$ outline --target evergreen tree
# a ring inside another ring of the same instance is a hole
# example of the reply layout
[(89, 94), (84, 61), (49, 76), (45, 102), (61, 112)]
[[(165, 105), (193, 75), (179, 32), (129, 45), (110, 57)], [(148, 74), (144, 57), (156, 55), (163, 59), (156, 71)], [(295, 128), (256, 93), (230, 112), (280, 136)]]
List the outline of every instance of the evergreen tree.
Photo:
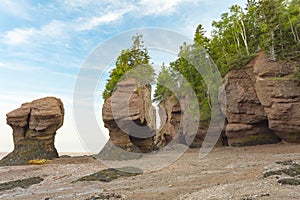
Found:
[[(124, 50), (123, 49), (120, 55), (119, 55), (115, 64), (117, 66), (110, 72), (110, 76), (107, 82), (103, 95), (104, 100), (108, 99), (112, 94), (115, 88), (117, 83), (123, 78), (125, 74), (131, 70), (136, 69), (139, 65), (139, 69), (140, 72), (149, 73), (147, 74), (139, 74), (144, 76), (143, 77), (147, 77), (153, 80), (154, 72), (152, 68), (149, 64), (150, 57), (148, 54), (147, 48), (144, 46), (144, 42), (140, 39), (142, 39), (142, 35), (138, 35), (134, 36), (133, 37), (133, 44), (131, 48)], [(132, 76), (134, 74), (132, 73), (128, 73)], [(140, 68), (145, 68), (143, 69), (145, 70), (141, 69)], [(139, 73), (135, 73), (136, 75)]]
[(161, 72), (160, 72), (158, 76), (157, 81), (156, 89), (154, 95), (154, 101), (160, 102), (161, 101), (166, 99), (173, 94), (173, 93), (177, 86), (175, 80), (170, 71), (171, 70), (167, 68), (164, 63), (163, 63)]
[(210, 48), (209, 47), (209, 38), (205, 36), (205, 32), (204, 28), (202, 24), (201, 25), (200, 23), (196, 29), (194, 38), (194, 42), (195, 42), (202, 46), (206, 49)]
[(287, 25), (289, 26), (288, 29), (289, 29), (293, 39), (291, 42), (294, 47), (295, 51), (299, 51), (300, 47), (300, 0), (290, 0), (292, 1), (288, 4), (287, 11), (287, 17), (288, 21)]

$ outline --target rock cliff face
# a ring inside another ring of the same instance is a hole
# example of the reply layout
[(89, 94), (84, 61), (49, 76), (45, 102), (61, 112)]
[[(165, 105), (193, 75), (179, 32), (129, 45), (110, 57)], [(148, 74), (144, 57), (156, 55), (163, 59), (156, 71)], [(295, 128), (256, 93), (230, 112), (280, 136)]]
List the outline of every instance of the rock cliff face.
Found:
[(242, 146), (263, 144), (267, 144), (279, 142), (279, 138), (268, 127), (267, 115), (257, 96), (255, 88), (255, 78), (253, 70), (254, 61), (253, 61), (243, 68), (239, 70), (233, 70), (227, 74), (225, 78), (224, 87), (222, 91), (225, 91), (226, 99), (226, 104), (221, 101), (221, 107), (223, 112), (227, 118), (228, 124), (226, 127), (226, 135), (230, 146)]
[(152, 105), (151, 96), (151, 86), (144, 86), (138, 87), (137, 81), (133, 78), (126, 78), (118, 83), (116, 89), (113, 93), (112, 96), (107, 99), (103, 106), (102, 113), (103, 120), (106, 128), (108, 128), (110, 137), (109, 142), (116, 146), (126, 150), (131, 151), (137, 146), (141, 151), (150, 151), (154, 149), (153, 137), (155, 134), (155, 109)]
[(299, 142), (300, 133), (299, 130), (300, 123), (299, 114), (300, 90), (299, 84), (291, 79), (292, 68), (283, 63), (269, 61), (264, 53), (260, 53), (257, 57), (246, 66), (239, 70), (233, 70), (226, 75), (225, 80), (224, 87), (221, 91), (226, 92), (227, 101), (225, 104), (221, 99), (222, 111), (226, 115), (228, 122), (226, 129), (226, 134), (230, 146), (240, 146), (276, 143), (282, 140), (289, 142)]
[(25, 103), (19, 108), (7, 114), (7, 124), (11, 126), (13, 130), (14, 151), (0, 161), (0, 165), (18, 165), (27, 164), (28, 160), (41, 159), (51, 159), (59, 156), (54, 145), (54, 140), (57, 130), (63, 125), (64, 115), (64, 111), (63, 104), (60, 99), (53, 97), (48, 97), (36, 100), (35, 100), (30, 103)]
[(267, 57), (261, 52), (256, 59), (254, 67), (254, 72), (256, 75), (256, 81), (255, 88), (259, 99), (267, 115), (269, 123), (269, 127), (278, 137), (287, 142), (294, 143), (300, 143), (300, 83), (293, 80), (292, 75), (293, 71), (293, 67), (285, 63), (275, 62), (268, 61)]

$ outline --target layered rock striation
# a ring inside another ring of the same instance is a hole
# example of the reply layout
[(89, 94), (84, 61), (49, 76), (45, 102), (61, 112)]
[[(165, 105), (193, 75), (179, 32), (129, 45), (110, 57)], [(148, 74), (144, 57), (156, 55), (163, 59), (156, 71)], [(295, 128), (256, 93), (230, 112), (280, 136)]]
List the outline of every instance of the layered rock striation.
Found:
[(14, 150), (0, 161), (0, 165), (20, 165), (27, 164), (29, 160), (52, 159), (58, 157), (57, 151), (54, 145), (54, 143), (56, 132), (63, 124), (64, 118), (64, 109), (63, 104), (61, 100), (54, 97), (47, 97), (41, 99), (35, 100), (30, 103), (25, 103), (19, 108), (7, 114), (7, 124), (10, 125), (13, 130)]
[(265, 54), (261, 53), (256, 59), (254, 67), (254, 71), (256, 79), (255, 88), (258, 97), (266, 113), (269, 124), (269, 128), (274, 131), (274, 132), (278, 137), (287, 142), (294, 143), (300, 143), (300, 83), (294, 80), (293, 77), (294, 67), (286, 63), (280, 62), (275, 62), (269, 61)]
[(152, 105), (151, 96), (151, 86), (149, 85), (138, 86), (137, 80), (133, 78), (128, 77), (119, 82), (111, 97), (106, 100), (103, 106), (102, 115), (105, 127), (108, 128), (110, 137), (109, 142), (113, 145), (132, 152), (136, 147), (143, 152), (154, 150), (154, 140), (153, 140), (155, 133), (155, 109)]
[(227, 99), (226, 103), (220, 99), (222, 110), (227, 119), (228, 123), (226, 127), (226, 135), (230, 146), (243, 146), (263, 144), (269, 144), (276, 143), (282, 140), (289, 142), (299, 142), (300, 132), (299, 133), (300, 119), (300, 112), (299, 108), (300, 104), (300, 90), (299, 83), (292, 79), (293, 68), (285, 63), (269, 61), (264, 53), (259, 53), (257, 57), (246, 66), (238, 70), (233, 70), (226, 75), (224, 86), (220, 91), (225, 93)]
[(155, 143), (160, 146), (164, 146), (171, 142), (173, 140), (177, 143), (185, 144), (185, 139), (183, 135), (183, 131), (182, 127), (180, 130), (180, 123), (182, 120), (182, 112), (179, 100), (173, 95), (166, 100), (159, 103), (158, 108), (159, 106), (159, 111), (158, 111), (160, 118), (161, 123), (161, 127), (156, 137)]
[[(166, 146), (168, 143), (173, 142), (186, 145), (192, 148), (200, 148), (206, 136), (208, 128), (208, 125), (200, 122), (198, 117), (199, 113), (192, 110), (195, 103), (190, 100), (190, 95), (185, 95), (184, 97), (178, 98), (173, 95), (165, 100), (160, 102), (159, 107), (159, 113), (161, 125), (155, 140), (158, 146)], [(222, 132), (217, 143), (217, 146), (222, 146), (225, 141), (221, 140), (223, 135)]]

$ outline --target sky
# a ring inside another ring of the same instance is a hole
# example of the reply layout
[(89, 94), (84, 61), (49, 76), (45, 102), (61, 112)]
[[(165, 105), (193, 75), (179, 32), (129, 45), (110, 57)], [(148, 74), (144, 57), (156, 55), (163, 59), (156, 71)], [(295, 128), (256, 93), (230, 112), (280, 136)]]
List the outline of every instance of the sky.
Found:
[[(85, 139), (89, 137), (88, 131), (84, 132), (74, 117), (74, 90), (82, 67), (93, 51), (103, 43), (125, 32), (148, 27), (160, 28), (174, 31), (192, 39), (195, 29), (199, 23), (203, 24), (209, 36), (212, 29), (211, 22), (219, 19), (221, 14), (228, 11), (228, 7), (236, 3), (244, 7), (246, 0), (149, 0), (124, 1), (116, 0), (51, 0), (40, 1), (34, 0), (1, 0), (0, 9), (0, 128), (0, 152), (9, 152), (13, 150), (12, 130), (6, 123), (6, 114), (11, 111), (21, 106), (22, 103), (48, 96), (54, 96), (62, 99), (66, 111), (64, 125), (56, 132), (55, 145), (59, 152), (97, 152), (103, 147), (108, 138), (107, 130), (103, 126), (101, 115), (101, 110), (103, 102), (101, 95), (109, 70), (104, 71), (98, 70), (102, 78), (98, 82), (97, 88), (94, 92), (94, 101), (93, 110), (98, 124), (99, 136), (93, 137), (93, 147), (89, 148)], [(176, 57), (176, 55), (149, 51), (153, 63), (158, 65), (162, 62), (167, 63)], [(110, 64), (107, 69), (111, 69), (115, 60), (111, 60)], [(153, 35), (154, 40), (159, 35)], [(130, 44), (130, 40), (123, 43)], [(116, 56), (121, 52), (115, 52)]]

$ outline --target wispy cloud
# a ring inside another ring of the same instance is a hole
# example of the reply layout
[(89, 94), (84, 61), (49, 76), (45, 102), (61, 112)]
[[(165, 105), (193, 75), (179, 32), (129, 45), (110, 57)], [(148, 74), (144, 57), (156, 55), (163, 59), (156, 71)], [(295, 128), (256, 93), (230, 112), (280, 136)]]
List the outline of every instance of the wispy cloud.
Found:
[(3, 35), (2, 36), (2, 42), (8, 45), (17, 45), (22, 44), (28, 42), (29, 38), (35, 34), (36, 30), (32, 28), (26, 28), (22, 29), (20, 28), (16, 28), (16, 29), (9, 31)]
[(40, 70), (43, 68), (31, 66), (27, 66), (22, 64), (11, 63), (5, 62), (7, 63), (3, 62), (0, 62), (0, 69), (8, 69), (16, 71), (31, 71)]
[(1, 40), (1, 42), (5, 44), (15, 46), (20, 45), (37, 42), (37, 41), (41, 42), (46, 39), (61, 38), (65, 38), (66, 34), (66, 31), (68, 31), (68, 24), (62, 21), (54, 20), (49, 23), (45, 25), (38, 29), (39, 28), (17, 28), (9, 31), (1, 35), (0, 34)]
[(30, 12), (31, 8), (30, 5), (23, 0), (18, 1), (6, 0), (1, 0), (0, 8), (0, 12), (5, 13), (11, 16), (18, 18), (22, 18), (28, 20), (32, 20), (32, 15), (31, 17)]
[(175, 12), (179, 9), (179, 6), (186, 3), (191, 4), (196, 4), (200, 2), (204, 2), (208, 0), (175, 0), (171, 1), (151, 0), (141, 0), (136, 4), (138, 5), (137, 8), (141, 14), (142, 13), (144, 16), (151, 15), (156, 15), (154, 16), (161, 15), (169, 15)]
[(173, 13), (176, 9), (176, 8), (183, 0), (164, 1), (158, 0), (141, 0), (138, 4), (138, 10), (145, 15), (165, 15)]
[(122, 16), (130, 11), (130, 7), (129, 9), (120, 10), (115, 12), (107, 13), (106, 15), (93, 17), (84, 19), (79, 21), (82, 21), (81, 25), (76, 28), (76, 30), (81, 31), (85, 31), (92, 30), (97, 27), (101, 25), (110, 23), (118, 20), (122, 18)]
[(12, 30), (8, 31), (0, 36), (2, 43), (9, 45), (15, 46), (25, 44), (31, 42), (37, 41), (42, 42), (51, 39), (51, 43), (55, 39), (60, 41), (68, 39), (70, 35), (76, 33), (84, 31), (89, 31), (99, 27), (99, 26), (114, 22), (121, 19), (124, 14), (129, 12), (131, 8), (126, 9), (110, 12), (103, 15), (82, 18), (82, 17), (77, 18), (71, 21), (65, 21), (53, 20), (39, 28), (16, 28)]

